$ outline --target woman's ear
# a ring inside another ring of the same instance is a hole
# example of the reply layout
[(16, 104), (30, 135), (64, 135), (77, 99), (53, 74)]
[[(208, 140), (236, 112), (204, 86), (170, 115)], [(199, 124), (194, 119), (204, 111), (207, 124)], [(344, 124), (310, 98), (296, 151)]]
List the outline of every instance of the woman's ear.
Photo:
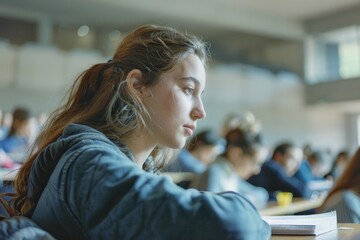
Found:
[(128, 88), (133, 90), (139, 97), (143, 96), (145, 93), (145, 87), (142, 82), (142, 72), (138, 69), (132, 69), (128, 74), (126, 79), (127, 79)]

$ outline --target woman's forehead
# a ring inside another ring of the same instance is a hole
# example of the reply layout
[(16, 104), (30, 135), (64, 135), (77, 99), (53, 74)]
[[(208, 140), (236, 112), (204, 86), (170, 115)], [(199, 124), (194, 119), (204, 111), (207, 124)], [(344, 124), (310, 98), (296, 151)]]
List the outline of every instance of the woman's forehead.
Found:
[(190, 77), (197, 80), (198, 81), (200, 85), (205, 85), (206, 77), (205, 67), (204, 66), (200, 59), (196, 55), (192, 54), (188, 55), (184, 60), (179, 63), (179, 71), (184, 75), (188, 77)]
[(181, 80), (188, 80), (192, 81), (198, 85), (202, 88), (205, 88), (206, 80), (206, 75), (204, 66), (200, 60), (196, 55), (192, 54), (191, 54), (185, 58), (181, 61), (178, 62), (173, 68), (168, 71), (163, 73), (160, 75), (160, 79), (165, 77), (165, 80), (168, 76), (172, 76), (176, 79)]

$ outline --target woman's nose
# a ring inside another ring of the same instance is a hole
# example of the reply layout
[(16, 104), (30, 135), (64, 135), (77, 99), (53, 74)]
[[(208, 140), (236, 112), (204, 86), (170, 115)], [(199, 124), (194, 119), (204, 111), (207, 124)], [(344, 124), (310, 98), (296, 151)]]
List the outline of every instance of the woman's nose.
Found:
[(202, 119), (206, 117), (206, 113), (202, 102), (201, 99), (200, 99), (193, 109), (191, 117), (194, 119)]

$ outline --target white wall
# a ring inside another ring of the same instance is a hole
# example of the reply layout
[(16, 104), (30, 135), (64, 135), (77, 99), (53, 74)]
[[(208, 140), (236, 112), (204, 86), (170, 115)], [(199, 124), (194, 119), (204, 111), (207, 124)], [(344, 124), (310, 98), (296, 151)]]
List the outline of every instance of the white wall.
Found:
[(316, 148), (327, 149), (331, 149), (334, 153), (343, 148), (349, 146), (349, 140), (347, 139), (345, 121), (345, 114), (340, 108), (334, 108), (330, 105), (312, 106), (306, 106), (304, 96), (304, 85), (295, 75), (285, 73), (274, 75), (273, 73), (262, 70), (236, 65), (228, 66), (218, 66), (208, 70), (208, 78), (206, 90), (204, 94), (204, 102), (207, 113), (207, 118), (198, 124), (200, 128), (212, 127), (220, 131), (224, 119), (226, 115), (232, 112), (240, 112), (251, 111), (261, 121), (264, 138), (268, 145), (272, 146), (284, 140), (290, 140), (302, 147), (306, 143), (310, 143)]
[[(346, 146), (354, 146), (353, 137), (346, 133), (350, 131), (346, 125), (345, 115), (352, 111), (345, 112), (338, 108), (334, 108), (332, 105), (310, 106), (305, 105), (303, 82), (295, 75), (288, 73), (273, 74), (269, 71), (242, 65), (217, 65), (207, 70), (207, 86), (203, 98), (208, 117), (198, 123), (199, 129), (209, 127), (220, 131), (224, 119), (228, 113), (251, 111), (261, 121), (264, 138), (267, 144), (271, 146), (283, 140), (290, 140), (301, 146), (306, 143), (310, 143), (319, 148), (330, 148), (335, 152)], [(0, 108), (10, 112), (15, 105), (27, 105), (33, 112), (38, 113), (43, 111), (50, 112), (57, 107), (71, 82), (79, 73), (94, 63), (105, 61), (102, 57), (95, 53), (66, 52), (50, 49), (51, 57), (44, 59), (42, 68), (34, 65), (37, 69), (36, 76), (32, 72), (32, 65), (31, 60), (21, 64), (26, 70), (0, 75)], [(62, 70), (54, 70), (54, 64), (50, 63), (51, 68), (46, 68), (47, 64), (46, 60), (56, 61)], [(35, 84), (41, 88), (34, 88), (29, 80), (34, 78)], [(58, 57), (54, 56), (56, 52), (60, 53)], [(7, 61), (15, 61), (12, 57)], [(20, 66), (12, 68), (16, 71)], [(33, 77), (28, 78), (26, 72)], [(15, 76), (12, 81), (9, 76)], [(7, 60), (1, 59), (1, 63)], [(19, 58), (15, 63), (19, 64)], [(43, 73), (39, 73), (43, 67)]]
[(29, 107), (34, 113), (47, 112), (53, 111), (61, 102), (68, 89), (79, 74), (95, 63), (106, 62), (106, 58), (102, 56), (96, 51), (74, 50), (66, 52), (58, 49), (56, 47), (32, 44), (24, 45), (19, 48), (0, 42), (0, 69), (2, 74), (0, 74), (0, 108), (6, 111), (11, 111), (14, 107), (19, 105)]

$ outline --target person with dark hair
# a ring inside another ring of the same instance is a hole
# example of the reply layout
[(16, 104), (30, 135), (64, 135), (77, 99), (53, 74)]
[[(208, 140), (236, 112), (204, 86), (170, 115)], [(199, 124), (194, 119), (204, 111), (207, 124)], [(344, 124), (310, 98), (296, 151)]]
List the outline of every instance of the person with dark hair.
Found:
[(32, 133), (31, 122), (31, 116), (30, 111), (26, 108), (18, 107), (13, 110), (12, 116), (12, 122), (6, 137), (0, 141), (0, 147), (4, 152), (8, 154), (15, 160), (21, 162), (29, 150), (31, 142)]
[(256, 187), (245, 181), (254, 174), (258, 174), (260, 170), (263, 160), (261, 157), (262, 146), (260, 145), (256, 136), (245, 130), (238, 128), (229, 131), (225, 137), (226, 143), (225, 151), (222, 155), (217, 157), (216, 161), (209, 166), (208, 170), (204, 172), (201, 176), (196, 177), (190, 186), (199, 190), (217, 192), (232, 191), (246, 195), (257, 208), (263, 208), (267, 203), (269, 197), (267, 191), (260, 187)]
[(323, 171), (326, 171), (322, 169), (327, 169), (328, 162), (325, 156), (325, 153), (318, 151), (314, 151), (308, 155), (308, 158), (301, 161), (299, 169), (298, 169), (294, 175), (294, 177), (298, 179), (304, 183), (305, 184), (307, 184), (312, 181), (324, 180), (323, 176), (325, 172)]
[(323, 177), (330, 167), (329, 160), (326, 153), (321, 151), (314, 151), (309, 153), (307, 159), (303, 158), (298, 169), (294, 175), (294, 178), (298, 179), (305, 185), (306, 185), (312, 196), (319, 196), (327, 192), (331, 188), (333, 184), (332, 180), (328, 180)]
[(203, 130), (194, 136), (187, 145), (186, 148), (182, 149), (177, 156), (177, 157), (167, 169), (167, 171), (172, 172), (190, 172), (196, 174), (200, 174), (204, 172), (207, 168), (215, 159), (217, 155), (221, 153), (225, 141), (217, 135), (214, 131), (210, 130)]
[(299, 167), (302, 157), (298, 154), (300, 150), (295, 147), (292, 143), (286, 142), (278, 145), (273, 151), (272, 158), (264, 163), (259, 174), (255, 175), (247, 180), (253, 185), (265, 188), (269, 194), (271, 199), (275, 199), (276, 193), (280, 191), (287, 192), (291, 192), (294, 197), (299, 197), (308, 198), (311, 196), (309, 191), (306, 185), (305, 185), (299, 180), (293, 177), (293, 176)]
[(349, 160), (349, 152), (345, 150), (341, 150), (336, 156), (333, 162), (330, 170), (324, 177), (335, 181), (341, 176)]
[(33, 152), (21, 168), (15, 180), (16, 193), (12, 201), (7, 205), (10, 215), (28, 217), (44, 230), (59, 239), (269, 239), (271, 234), (270, 226), (263, 221), (256, 208), (245, 198), (235, 193), (214, 194), (190, 189), (186, 190), (176, 185), (168, 177), (152, 174), (166, 166), (168, 159), (167, 149), (178, 149), (183, 147), (188, 137), (192, 135), (199, 120), (206, 116), (201, 95), (205, 88), (206, 81), (205, 64), (207, 53), (206, 45), (197, 38), (168, 27), (149, 25), (145, 25), (134, 30), (123, 39), (110, 61), (92, 66), (79, 77), (71, 89), (68, 100), (50, 116), (37, 139)]
[(337, 221), (340, 223), (353, 223), (360, 224), (360, 148), (358, 148), (356, 152), (349, 161), (346, 167), (341, 175), (338, 180), (328, 194), (325, 200), (322, 205), (318, 210), (320, 212), (336, 211), (337, 215)]

